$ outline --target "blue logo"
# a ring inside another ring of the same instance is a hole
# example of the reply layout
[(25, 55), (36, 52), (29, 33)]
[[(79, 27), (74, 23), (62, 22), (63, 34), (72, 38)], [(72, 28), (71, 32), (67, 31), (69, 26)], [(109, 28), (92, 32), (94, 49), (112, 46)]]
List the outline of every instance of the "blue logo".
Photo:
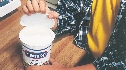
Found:
[(38, 53), (30, 52), (26, 50), (24, 51), (26, 56), (30, 58), (36, 59), (40, 59), (46, 57), (48, 52), (47, 51)]

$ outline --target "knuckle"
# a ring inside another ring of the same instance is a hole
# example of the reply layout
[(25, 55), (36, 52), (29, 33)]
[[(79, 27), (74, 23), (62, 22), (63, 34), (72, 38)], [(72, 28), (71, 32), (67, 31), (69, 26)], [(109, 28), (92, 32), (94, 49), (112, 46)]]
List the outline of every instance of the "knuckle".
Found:
[(35, 10), (29, 9), (30, 12), (33, 12)]

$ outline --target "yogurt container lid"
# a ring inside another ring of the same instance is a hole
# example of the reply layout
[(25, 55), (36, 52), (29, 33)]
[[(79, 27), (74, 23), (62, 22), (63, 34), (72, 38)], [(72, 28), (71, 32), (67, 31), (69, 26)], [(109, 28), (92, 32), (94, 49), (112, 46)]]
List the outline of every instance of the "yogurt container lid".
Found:
[(45, 26), (49, 28), (52, 28), (54, 25), (54, 20), (53, 19), (49, 19), (46, 14), (38, 13), (34, 13), (36, 14), (32, 14), (29, 16), (26, 14), (23, 15), (20, 20), (20, 24), (23, 26), (29, 26), (40, 25)]

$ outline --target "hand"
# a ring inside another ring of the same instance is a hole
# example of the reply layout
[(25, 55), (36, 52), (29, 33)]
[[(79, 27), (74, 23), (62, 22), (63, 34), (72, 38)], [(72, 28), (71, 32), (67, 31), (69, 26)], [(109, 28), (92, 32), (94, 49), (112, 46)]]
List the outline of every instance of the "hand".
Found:
[(28, 0), (26, 4), (27, 5), (22, 6), (24, 7), (22, 8), (25, 14), (30, 15), (35, 13), (39, 13), (48, 14), (49, 19), (50, 18), (53, 18), (54, 19), (58, 17), (59, 15), (57, 12), (53, 11), (50, 10), (46, 4), (45, 0), (31, 0), (33, 1)]
[(53, 59), (50, 58), (50, 63), (51, 61), (52, 65), (48, 65), (38, 66), (30, 66), (25, 69), (27, 70), (65, 70), (66, 68), (64, 66), (57, 62)]

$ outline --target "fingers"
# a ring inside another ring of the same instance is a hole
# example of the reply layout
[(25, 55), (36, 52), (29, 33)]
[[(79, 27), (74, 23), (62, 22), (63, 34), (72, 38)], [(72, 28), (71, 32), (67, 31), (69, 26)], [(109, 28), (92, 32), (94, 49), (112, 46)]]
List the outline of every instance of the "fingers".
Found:
[(52, 11), (50, 12), (48, 17), (52, 19), (58, 18), (59, 14), (56, 12), (54, 11)]
[(60, 64), (53, 59), (54, 58), (50, 58), (49, 61), (53, 64), (51, 65), (55, 65)]
[(52, 58), (49, 59), (49, 60), (52, 64), (54, 67), (64, 67), (64, 66), (56, 61)]
[(24, 5), (22, 9), (23, 9), (24, 13), (30, 16), (31, 14), (25, 5)]
[(50, 58), (49, 60), (52, 64), (56, 62), (53, 58)]
[(37, 0), (32, 0), (32, 5), (35, 12), (40, 12), (39, 3)]
[(25, 6), (24, 4), (22, 8), (24, 12), (24, 13), (28, 15), (32, 15), (30, 14), (35, 12), (33, 6), (32, 7), (32, 2), (29, 0), (28, 0)]
[(30, 13), (34, 13), (34, 9), (32, 5), (32, 2), (29, 0), (28, 0), (26, 4), (26, 6), (28, 9)]
[(38, 12), (46, 13), (46, 4), (45, 0), (31, 0), (33, 1), (28, 0), (26, 4), (26, 5), (23, 6), (23, 9), (24, 13), (31, 15), (29, 14), (33, 13)]
[(40, 0), (39, 2), (40, 10), (42, 13), (46, 13), (46, 4), (45, 0)]

